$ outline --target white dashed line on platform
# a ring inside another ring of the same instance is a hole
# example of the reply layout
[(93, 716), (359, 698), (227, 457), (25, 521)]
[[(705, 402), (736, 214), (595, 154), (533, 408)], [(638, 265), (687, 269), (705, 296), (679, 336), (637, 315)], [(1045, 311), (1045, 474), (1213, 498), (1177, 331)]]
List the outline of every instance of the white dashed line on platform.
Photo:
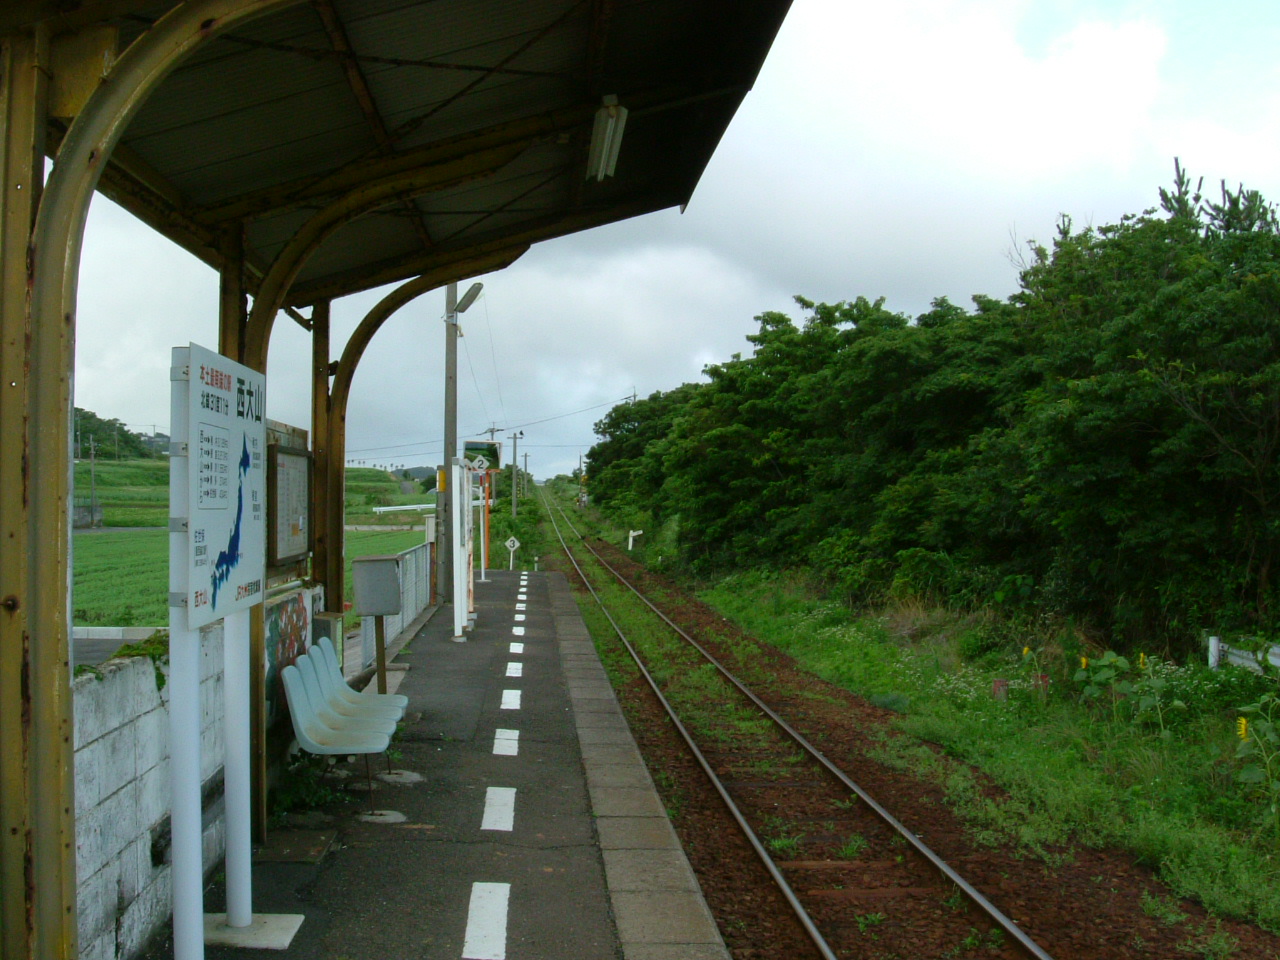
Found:
[(523, 636), (525, 633), (525, 627), (521, 626), (512, 626), (512, 634), (516, 636)]
[(473, 883), (462, 955), (463, 960), (506, 960), (506, 939), (508, 906), (510, 891), (510, 883)]
[(501, 704), (500, 708), (504, 710), (517, 710), (521, 709), (521, 690), (504, 690), (502, 696)]
[(481, 826), (481, 830), (500, 831), (513, 831), (516, 794), (516, 788), (498, 787), (487, 787), (485, 806)]
[(519, 731), (499, 728), (495, 732), (493, 754), (503, 756), (517, 756), (519, 748), (518, 742), (519, 738)]
[(524, 644), (521, 642), (511, 642), (509, 646), (509, 653), (517, 655), (523, 654), (524, 650)]
[(526, 609), (526, 604), (522, 603), (517, 603), (514, 608), (518, 611), (522, 611)]
[(522, 613), (515, 613), (514, 616), (514, 620), (518, 622), (526, 620), (526, 615)]
[(506, 669), (506, 677), (513, 678), (517, 678), (522, 677), (522, 663), (518, 662), (508, 662)]

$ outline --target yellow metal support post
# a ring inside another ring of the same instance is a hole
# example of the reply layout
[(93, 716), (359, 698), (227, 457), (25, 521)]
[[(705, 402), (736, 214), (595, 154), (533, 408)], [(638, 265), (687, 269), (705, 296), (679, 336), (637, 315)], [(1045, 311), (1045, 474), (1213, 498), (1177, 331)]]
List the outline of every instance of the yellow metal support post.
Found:
[[(328, 574), (330, 532), (328, 518), (332, 505), (329, 501), (329, 414), (330, 402), (329, 379), (330, 325), (330, 302), (324, 299), (313, 306), (311, 318), (312, 352), (312, 416), (311, 421), (312, 465), (310, 496), (311, 504), (311, 529), (313, 533), (313, 549), (311, 579), (325, 584), (325, 610), (341, 614), (341, 607), (335, 607), (329, 591)], [(340, 500), (337, 513), (342, 513)]]
[[(44, 154), (49, 67), (47, 39), (39, 32), (0, 38), (0, 128), (3, 132), (0, 174), (0, 438), (5, 453), (0, 458), (0, 899), (0, 950), (5, 958), (71, 958), (77, 956), (76, 930), (72, 717), (68, 656), (69, 624), (67, 609), (70, 472), (65, 448), (50, 475), (32, 473), (35, 429), (46, 427), (66, 438), (67, 423), (58, 431), (59, 415), (69, 411), (69, 368), (47, 372), (38, 368), (28, 311), (28, 254), (44, 178)], [(37, 394), (32, 380), (47, 376), (61, 382), (59, 390)], [(61, 396), (68, 400), (65, 411), (55, 401)]]

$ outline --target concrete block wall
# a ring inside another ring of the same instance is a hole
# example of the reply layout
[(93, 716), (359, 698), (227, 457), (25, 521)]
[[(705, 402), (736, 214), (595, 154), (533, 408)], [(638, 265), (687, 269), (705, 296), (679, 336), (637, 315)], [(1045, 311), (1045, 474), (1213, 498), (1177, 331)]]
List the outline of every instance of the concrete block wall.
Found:
[[(74, 681), (76, 820), (80, 960), (130, 960), (171, 916), (172, 902), (168, 856), (168, 820), (170, 807), (168, 689), (158, 690), (153, 662), (145, 657), (102, 663), (98, 675), (85, 674)], [(206, 784), (220, 773), (224, 757), (222, 719), (223, 685), (222, 628), (220, 622), (201, 631), (201, 772)], [(220, 803), (206, 812), (203, 842), (206, 872), (221, 861), (225, 844)]]

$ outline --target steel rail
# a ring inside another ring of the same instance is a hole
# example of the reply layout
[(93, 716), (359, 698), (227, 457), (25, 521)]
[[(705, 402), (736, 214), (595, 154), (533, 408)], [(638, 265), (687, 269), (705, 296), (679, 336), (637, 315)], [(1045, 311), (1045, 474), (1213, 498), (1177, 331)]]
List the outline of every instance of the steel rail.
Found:
[(958, 873), (915, 834), (881, 805), (784, 719), (765, 703), (695, 639), (675, 623), (600, 555), (565, 516), (566, 521), (585, 547), (621, 584), (629, 589), (673, 630), (703, 655), (721, 674), (754, 703), (810, 755), (890, 826), (947, 879), (953, 883), (981, 910), (1035, 960), (1053, 960), (1052, 956), (1026, 935), (1020, 927)]
[[(748, 842), (777, 886), (824, 960), (837, 960), (837, 956), (823, 936), (785, 877), (776, 865), (698, 746), (633, 647), (574, 557), (561, 532), (553, 512), (548, 508), (547, 513), (565, 554), (641, 672), (694, 757), (721, 798), (729, 812), (738, 824)], [(542, 497), (545, 506), (550, 507), (544, 491)], [(573, 528), (566, 515), (565, 522)]]

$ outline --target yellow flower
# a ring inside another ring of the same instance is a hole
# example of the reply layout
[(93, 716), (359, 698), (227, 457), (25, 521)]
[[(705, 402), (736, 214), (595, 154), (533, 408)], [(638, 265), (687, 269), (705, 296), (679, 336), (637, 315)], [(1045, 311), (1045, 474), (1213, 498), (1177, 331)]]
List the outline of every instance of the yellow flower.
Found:
[(1080, 656), (1080, 661), (1081, 669), (1088, 669), (1088, 658), (1084, 656)]
[(1145, 653), (1139, 653), (1139, 659), (1138, 664), (1140, 669), (1146, 669), (1146, 658)]
[(1030, 652), (1029, 646), (1024, 646), (1022, 653), (1024, 657), (1028, 656)]
[(1248, 724), (1247, 718), (1243, 717), (1239, 717), (1236, 724), (1237, 734), (1240, 739), (1246, 741), (1249, 739)]

